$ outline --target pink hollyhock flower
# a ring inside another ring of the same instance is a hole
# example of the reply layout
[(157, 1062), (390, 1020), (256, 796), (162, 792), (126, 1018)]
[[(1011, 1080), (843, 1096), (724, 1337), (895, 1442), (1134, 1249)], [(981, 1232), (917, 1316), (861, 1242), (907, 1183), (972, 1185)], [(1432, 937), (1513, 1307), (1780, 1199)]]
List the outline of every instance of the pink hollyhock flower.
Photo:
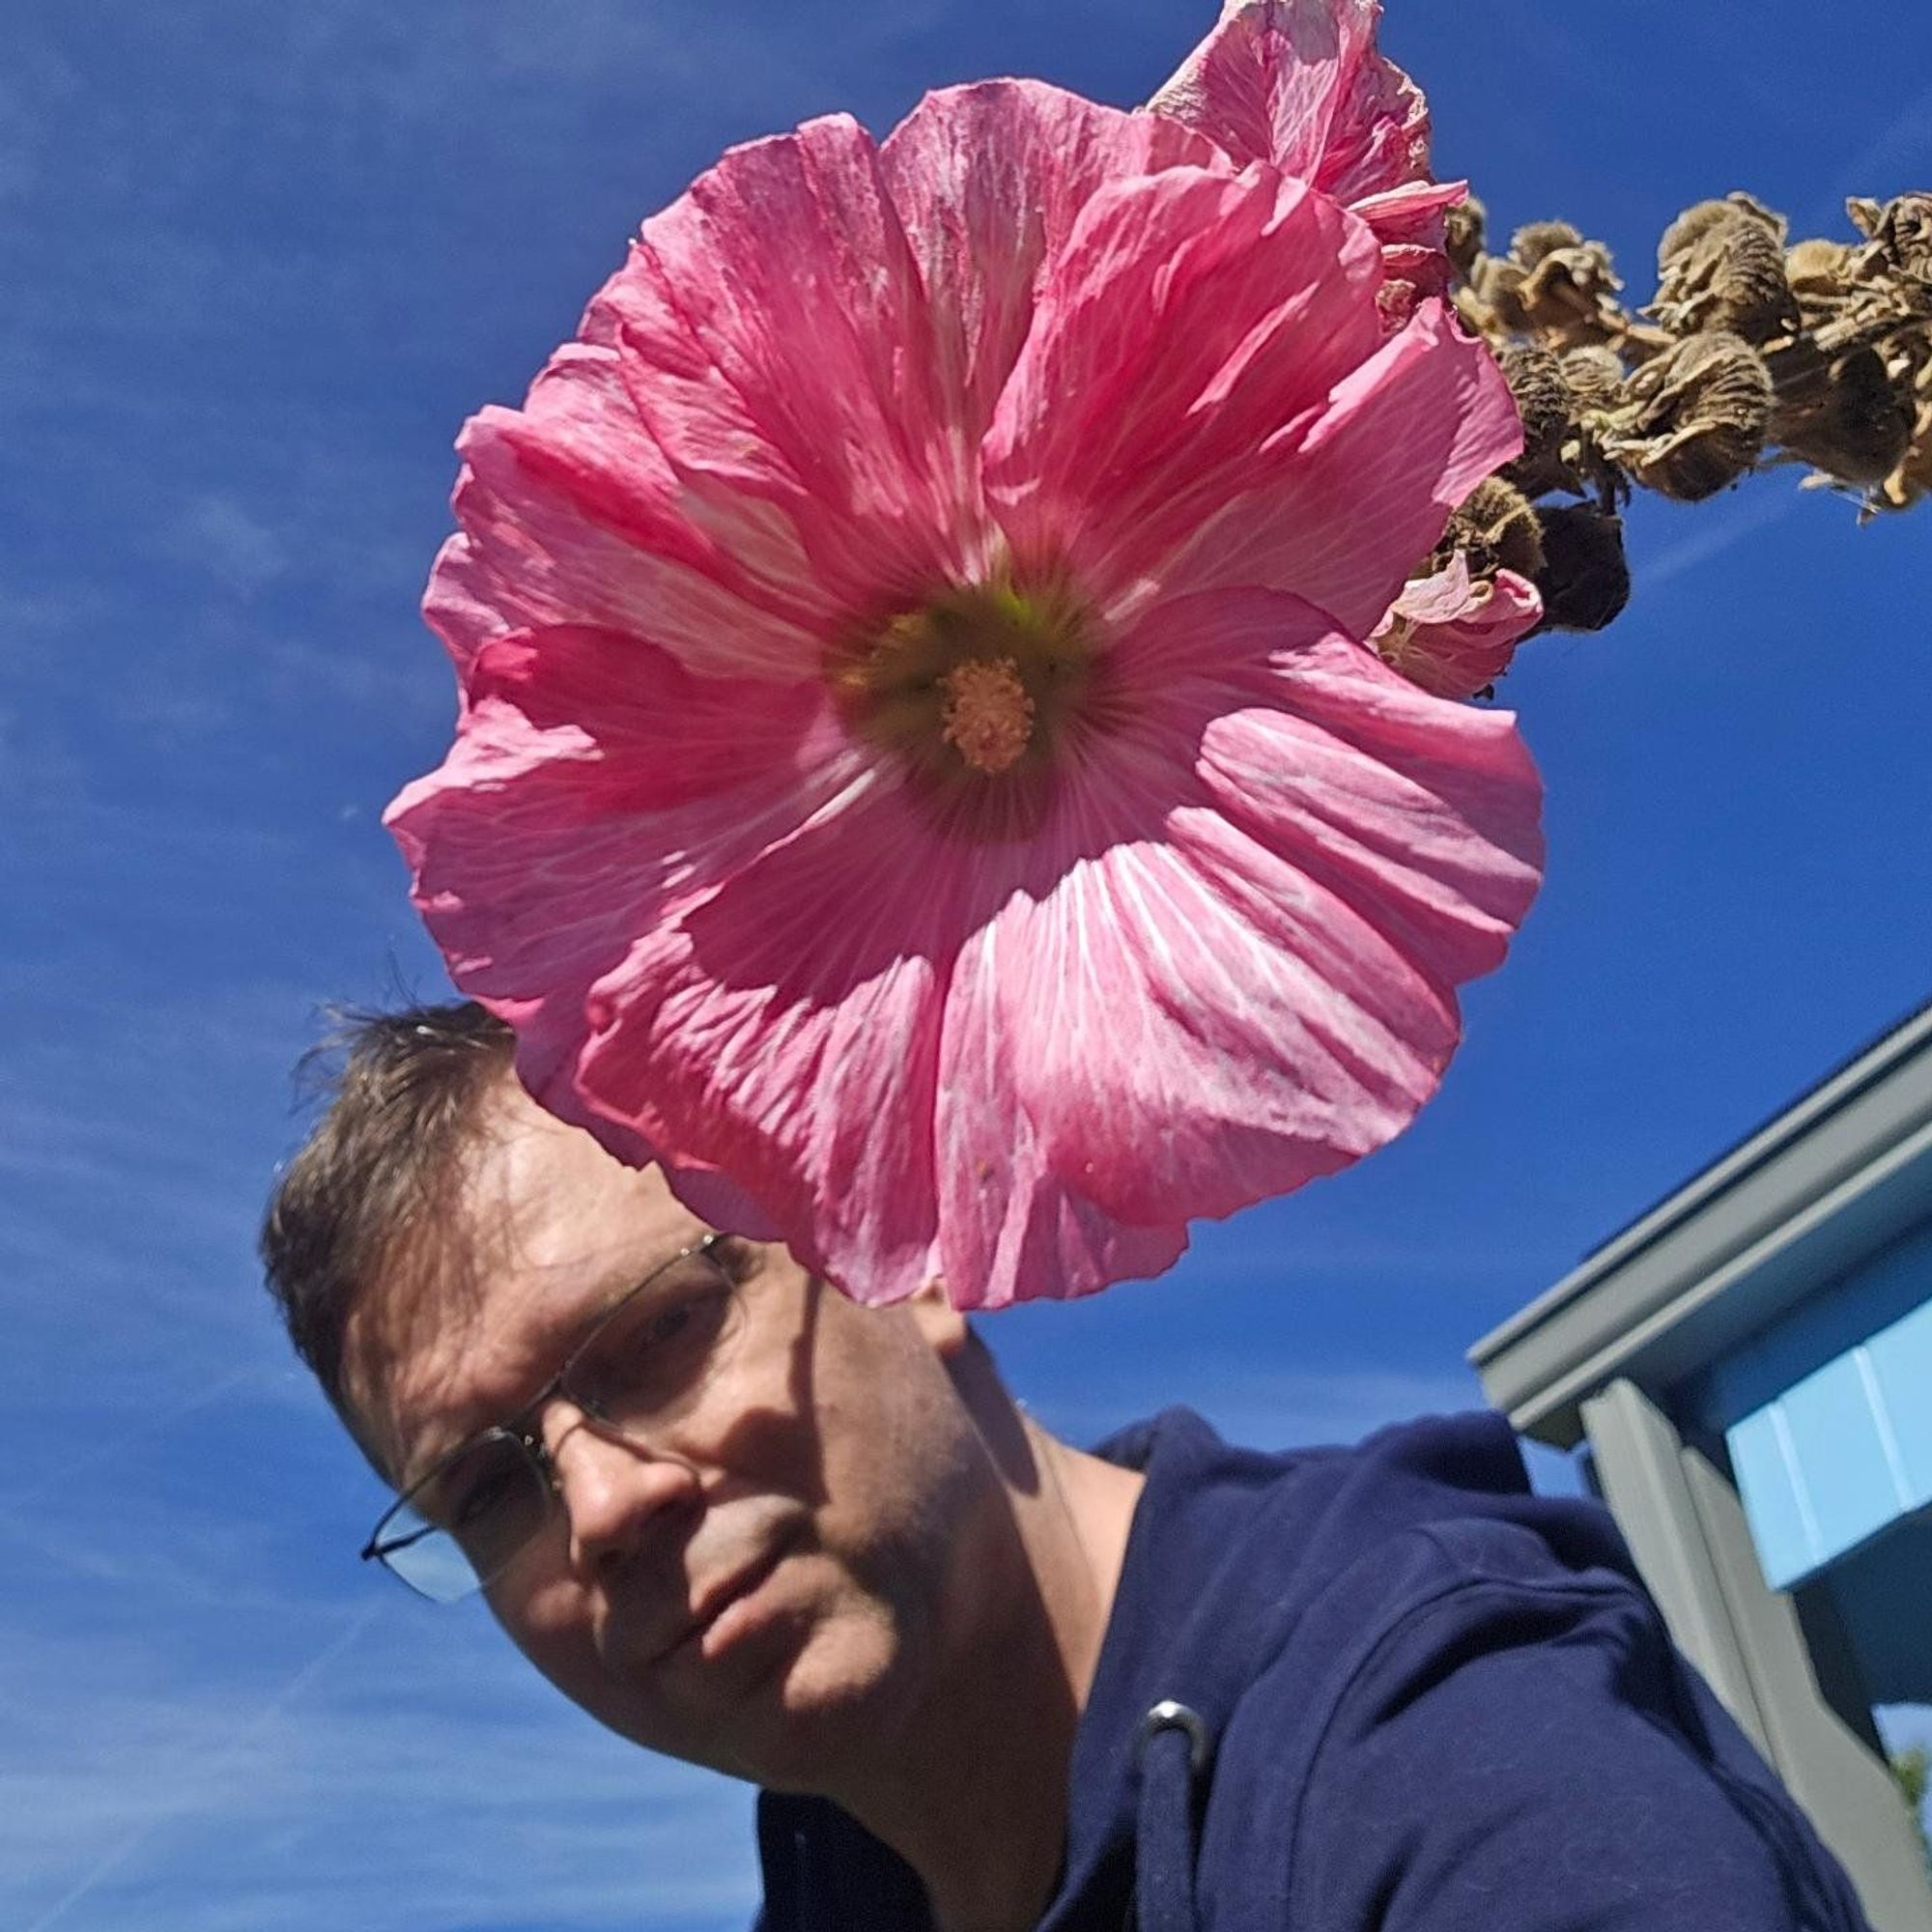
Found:
[(1497, 964), (1539, 882), (1538, 779), (1509, 717), (1438, 701), (1388, 669), (1364, 640), (1462, 497), (1520, 446), (1515, 412), (1493, 361), (1433, 301), (1385, 337), (1379, 238), (1330, 195), (1153, 115), (1120, 113), (1037, 84), (998, 81), (928, 97), (882, 145), (842, 116), (734, 150), (656, 218), (518, 409), (486, 409), (465, 430), (456, 536), (438, 563), (426, 607), (459, 664), (465, 701), (452, 753), (390, 808), (422, 910), (461, 986), (513, 1019), (530, 1090), (632, 1162), (658, 1160), (693, 1209), (723, 1226), (777, 1235), (861, 1299), (890, 1301), (938, 1276), (962, 1306), (1081, 1293), (1172, 1264), (1187, 1227), (1341, 1167), (1397, 1134), (1434, 1092), (1461, 1031), (1454, 987)]
[(1459, 550), (1437, 570), (1408, 582), (1370, 639), (1384, 660), (1423, 689), (1444, 697), (1466, 698), (1484, 691), (1506, 671), (1519, 641), (1543, 619), (1543, 603), (1535, 585), (1516, 572), (1500, 568), (1492, 581), (1472, 579), (1465, 554)]
[(1443, 212), (1466, 198), (1466, 182), (1436, 184), (1430, 173), (1430, 117), (1425, 98), (1409, 77), (1376, 49), (1378, 0), (1227, 0), (1220, 22), (1149, 104), (1151, 109), (1205, 133), (1239, 165), (1263, 159), (1330, 194), (1365, 219), (1383, 242), (1389, 276), (1381, 298), (1393, 322), (1406, 319), (1419, 297), (1446, 293), (1451, 269), (1444, 248)]

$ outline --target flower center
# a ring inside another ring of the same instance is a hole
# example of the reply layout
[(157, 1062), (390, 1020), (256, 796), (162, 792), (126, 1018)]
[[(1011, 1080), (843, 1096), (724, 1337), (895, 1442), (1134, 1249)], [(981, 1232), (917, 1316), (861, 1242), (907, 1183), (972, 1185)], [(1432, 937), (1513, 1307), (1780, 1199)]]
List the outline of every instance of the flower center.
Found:
[(949, 589), (857, 635), (831, 653), (827, 673), (854, 730), (903, 756), (932, 780), (967, 783), (1019, 774), (1043, 765), (1088, 689), (1094, 656), (1091, 623), (1070, 592), (1057, 583), (1036, 588), (999, 582)]

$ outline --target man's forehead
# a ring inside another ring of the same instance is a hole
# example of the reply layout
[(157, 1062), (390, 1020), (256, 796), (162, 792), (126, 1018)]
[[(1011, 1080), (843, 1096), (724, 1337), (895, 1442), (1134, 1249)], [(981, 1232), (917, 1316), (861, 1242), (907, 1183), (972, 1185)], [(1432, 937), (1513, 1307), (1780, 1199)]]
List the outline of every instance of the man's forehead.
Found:
[(507, 1078), (481, 1105), (476, 1125), (442, 1211), (408, 1231), (365, 1292), (348, 1326), (345, 1382), (354, 1406), (391, 1475), (420, 1459), (416, 1444), (425, 1437), (456, 1439), (497, 1419), (492, 1407), (541, 1382), (583, 1321), (643, 1268), (695, 1239), (700, 1225), (671, 1196), (656, 1169), (629, 1170), (583, 1132), (553, 1119)]

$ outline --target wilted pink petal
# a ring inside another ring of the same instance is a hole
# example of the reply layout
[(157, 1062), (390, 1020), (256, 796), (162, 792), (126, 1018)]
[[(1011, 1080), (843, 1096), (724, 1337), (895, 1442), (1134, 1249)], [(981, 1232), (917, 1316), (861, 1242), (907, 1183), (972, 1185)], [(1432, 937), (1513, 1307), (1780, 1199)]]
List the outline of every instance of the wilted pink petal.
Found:
[(1483, 692), (1506, 672), (1518, 642), (1542, 620), (1544, 604), (1534, 584), (1512, 570), (1498, 570), (1492, 580), (1472, 580), (1464, 553), (1457, 550), (1440, 569), (1408, 582), (1370, 639), (1384, 660), (1424, 690), (1444, 697), (1465, 698)]
[[(1352, 42), (1358, 54), (1335, 102), (1314, 178), (1317, 185), (1368, 217), (1396, 216), (1405, 196), (1448, 195), (1447, 206), (1462, 198), (1463, 185), (1430, 185), (1431, 121), (1425, 96), (1406, 73), (1380, 54), (1374, 43), (1381, 8), (1358, 0), (1330, 0), (1330, 4), (1350, 16), (1351, 31), (1358, 33), (1365, 17), (1366, 36)], [(1412, 213), (1421, 203), (1413, 199), (1406, 205)]]
[(1391, 288), (1382, 304), (1393, 322), (1406, 320), (1418, 298), (1445, 292), (1448, 267), (1443, 250), (1442, 211), (1464, 198), (1465, 184), (1435, 184), (1430, 172), (1430, 121), (1426, 99), (1412, 81), (1376, 49), (1378, 0), (1228, 0), (1220, 21), (1151, 100), (1150, 110), (1202, 132), (1239, 165), (1263, 159), (1354, 210), (1388, 248)]
[(520, 412), (487, 411), (468, 435), (456, 541), (430, 593), (468, 686), (455, 750), (391, 809), (423, 911), (459, 982), (519, 1026), (519, 1070), (541, 1097), (631, 1160), (656, 1159), (697, 1212), (783, 1238), (862, 1299), (895, 1300), (938, 1274), (963, 1305), (1083, 1292), (1174, 1260), (1187, 1224), (1336, 1168), (1397, 1133), (1433, 1091), (1459, 1034), (1454, 986), (1494, 964), (1536, 886), (1538, 783), (1508, 719), (1433, 700), (1386, 668), (1363, 641), (1473, 481), (1516, 449), (1515, 416), (1492, 364), (1432, 304), (1384, 343), (1385, 277), (1375, 235), (1330, 197), (1263, 163), (1242, 170), (1181, 128), (1008, 82), (929, 98), (881, 150), (844, 120), (733, 151), (644, 234)]

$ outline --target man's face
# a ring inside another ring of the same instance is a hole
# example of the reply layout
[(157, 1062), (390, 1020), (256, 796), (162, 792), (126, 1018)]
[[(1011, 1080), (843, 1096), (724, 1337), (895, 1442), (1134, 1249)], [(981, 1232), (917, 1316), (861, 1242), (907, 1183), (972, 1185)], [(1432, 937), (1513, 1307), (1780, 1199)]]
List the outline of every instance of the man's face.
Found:
[[(1003, 1578), (1024, 1570), (1002, 1485), (947, 1367), (965, 1345), (963, 1323), (936, 1300), (892, 1311), (865, 1310), (807, 1276), (781, 1248), (744, 1245), (741, 1311), (729, 1350), (695, 1406), (644, 1445), (600, 1435), (564, 1397), (547, 1403), (533, 1424), (553, 1457), (560, 1502), (548, 1528), (489, 1589), (491, 1607), (518, 1645), (562, 1691), (618, 1732), (652, 1747), (777, 1786), (826, 1789), (852, 1749), (874, 1749), (944, 1685), (949, 1656), (979, 1640)], [(655, 1172), (625, 1169), (585, 1135), (541, 1112), (506, 1078), (489, 1100), (452, 1226), (378, 1286), (349, 1324), (345, 1384), (358, 1429), (391, 1475), (408, 1484), (466, 1438), (511, 1416), (544, 1385), (598, 1313), (702, 1232)]]

